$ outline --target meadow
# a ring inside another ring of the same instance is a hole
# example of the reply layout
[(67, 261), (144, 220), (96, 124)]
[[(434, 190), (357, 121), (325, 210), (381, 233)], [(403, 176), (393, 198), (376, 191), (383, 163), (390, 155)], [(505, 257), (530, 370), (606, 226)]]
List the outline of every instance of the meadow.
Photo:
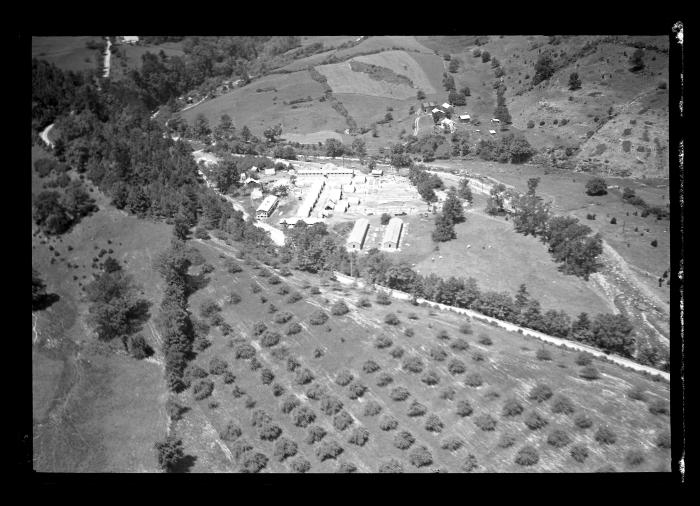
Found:
[(97, 69), (97, 51), (86, 48), (86, 43), (92, 41), (99, 42), (103, 38), (99, 36), (82, 36), (80, 37), (32, 37), (32, 57), (41, 58), (65, 70), (79, 71)]

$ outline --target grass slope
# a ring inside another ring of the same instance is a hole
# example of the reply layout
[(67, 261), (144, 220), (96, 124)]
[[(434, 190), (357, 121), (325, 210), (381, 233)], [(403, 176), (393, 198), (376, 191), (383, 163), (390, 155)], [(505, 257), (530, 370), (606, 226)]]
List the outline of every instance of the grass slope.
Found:
[(61, 37), (32, 37), (32, 57), (43, 59), (55, 65), (64, 70), (80, 71), (90, 69), (95, 69), (97, 66), (97, 51), (89, 49), (84, 45), (91, 40), (98, 42), (103, 37), (97, 36), (67, 37), (63, 36)]

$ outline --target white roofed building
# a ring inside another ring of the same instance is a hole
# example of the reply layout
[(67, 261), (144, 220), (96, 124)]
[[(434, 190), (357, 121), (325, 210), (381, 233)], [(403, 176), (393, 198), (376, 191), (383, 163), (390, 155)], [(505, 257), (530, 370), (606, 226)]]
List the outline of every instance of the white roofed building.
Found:
[(463, 115), (459, 115), (459, 120), (462, 122), (470, 122), (471, 118), (469, 114), (461, 114)]
[(397, 249), (400, 241), (400, 238), (403, 226), (403, 223), (401, 219), (395, 217), (390, 219), (389, 223), (385, 231), (384, 236), (382, 240), (382, 247), (386, 249)]
[(362, 249), (369, 227), (369, 221), (365, 218), (361, 218), (356, 221), (352, 230), (348, 238), (347, 246), (350, 251), (359, 251)]
[(256, 219), (265, 219), (270, 217), (274, 211), (277, 206), (279, 201), (278, 197), (272, 195), (268, 195), (262, 202), (259, 206), (256, 211)]

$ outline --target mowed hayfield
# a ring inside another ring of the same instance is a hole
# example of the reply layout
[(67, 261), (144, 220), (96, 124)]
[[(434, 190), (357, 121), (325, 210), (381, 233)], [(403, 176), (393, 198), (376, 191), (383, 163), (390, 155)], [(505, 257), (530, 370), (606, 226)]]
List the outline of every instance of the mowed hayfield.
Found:
[[(126, 271), (133, 275), (145, 298), (151, 303), (151, 316), (155, 313), (162, 294), (160, 277), (152, 268), (152, 262), (158, 252), (167, 247), (171, 234), (171, 226), (137, 219), (109, 206), (105, 197), (92, 190), (101, 210), (85, 218), (69, 232), (58, 238), (47, 239), (40, 233), (32, 235), (32, 263), (46, 283), (48, 292), (56, 294), (61, 298), (47, 309), (33, 313), (32, 383), (34, 432), (34, 470), (50, 472), (116, 472), (157, 471), (152, 444), (165, 435), (167, 420), (163, 407), (166, 391), (162, 367), (153, 362), (139, 361), (101, 348), (85, 323), (87, 307), (82, 288), (98, 271), (91, 266), (94, 259), (104, 260), (108, 254), (119, 260)], [(32, 160), (50, 155), (36, 145), (32, 151)], [(147, 325), (141, 332), (155, 349), (157, 345)], [(32, 176), (33, 195), (41, 191), (41, 180)]]
[(334, 64), (322, 65), (315, 68), (326, 77), (329, 85), (334, 93), (344, 93), (364, 95), (397, 99), (404, 99), (415, 97), (416, 90), (406, 84), (399, 84), (381, 80), (375, 80), (371, 78), (364, 72), (356, 72), (352, 70), (349, 62), (342, 62)]
[[(232, 118), (235, 126), (240, 129), (245, 125), (256, 135), (261, 137), (264, 129), (281, 123), (284, 134), (306, 134), (328, 130), (338, 130), (343, 131), (347, 128), (346, 119), (333, 109), (328, 101), (318, 102), (323, 95), (323, 87), (310, 77), (306, 70), (282, 75), (269, 75), (246, 86), (205, 102), (182, 113), (182, 116), (190, 125), (199, 114), (204, 114), (212, 127), (217, 125), (222, 114), (226, 113)], [(288, 105), (283, 103), (310, 96), (311, 102)], [(273, 88), (277, 90), (259, 92), (255, 90)]]
[[(435, 93), (437, 89), (427, 74), (416, 59), (410, 54), (405, 51), (386, 51), (381, 53), (359, 56), (352, 59), (354, 60), (391, 69), (397, 74), (402, 75), (411, 80), (415, 88), (422, 90), (427, 94), (431, 94)], [(431, 63), (435, 62), (440, 63), (439, 57), (432, 55), (421, 55), (424, 60), (431, 60)]]
[(91, 41), (99, 42), (104, 38), (100, 36), (81, 36), (79, 37), (32, 37), (32, 56), (49, 62), (64, 70), (80, 71), (85, 70), (89, 70), (97, 68), (97, 50), (87, 49), (86, 42)]
[[(602, 377), (590, 382), (580, 378), (575, 353), (549, 347), (553, 360), (541, 361), (534, 356), (544, 344), (472, 321), (466, 335), (458, 331), (466, 318), (396, 301), (387, 306), (378, 304), (370, 293), (371, 307), (358, 308), (360, 291), (318, 281), (317, 277), (297, 272), (273, 285), (264, 268), (249, 266), (237, 251), (219, 242), (199, 240), (197, 246), (214, 268), (207, 285), (189, 299), (194, 314), (205, 300), (216, 300), (222, 307), (221, 315), (234, 329), (227, 337), (212, 327), (209, 337), (213, 344), (197, 356), (196, 364), (208, 371), (213, 357), (225, 361), (234, 378), (228, 385), (217, 373), (206, 378), (215, 385), (210, 397), (196, 401), (188, 389), (181, 400), (191, 408), (174, 429), (184, 442), (186, 453), (195, 457), (192, 472), (237, 471), (244, 464), (238, 450), (249, 447), (248, 454), (262, 453), (266, 472), (289, 472), (302, 466), (309, 472), (334, 472), (341, 463), (352, 464), (361, 472), (375, 472), (394, 459), (408, 472), (440, 470), (461, 473), (473, 454), (475, 471), (499, 472), (542, 471), (590, 472), (610, 464), (620, 471), (670, 470), (670, 452), (655, 447), (655, 437), (670, 426), (666, 415), (652, 415), (646, 403), (629, 399), (625, 393), (634, 385), (641, 385), (650, 400), (668, 399), (668, 386), (605, 363), (594, 362)], [(533, 387), (542, 382), (552, 389), (554, 396), (567, 395), (575, 413), (553, 413), (554, 397), (538, 402), (529, 398)], [(327, 311), (335, 301), (345, 300), (350, 312), (319, 325), (310, 324), (312, 312)], [(279, 343), (267, 348), (251, 333), (255, 322), (264, 322), (269, 330), (282, 335)], [(525, 444), (536, 447), (540, 459), (534, 466), (522, 467), (515, 463), (515, 455)], [(275, 445), (282, 437), (292, 440), (298, 448), (285, 460), (276, 458)], [(594, 434), (604, 424), (616, 434), (615, 444), (604, 445), (594, 441)], [(534, 409), (548, 422), (540, 430), (530, 430), (523, 420)], [(278, 428), (268, 441), (263, 438), (253, 419), (265, 419)], [(555, 428), (564, 431), (570, 440), (562, 448), (546, 442)], [(525, 411), (510, 417), (503, 414), (504, 403), (511, 398), (517, 399)], [(232, 275), (222, 269), (226, 257), (237, 258), (244, 271)], [(574, 445), (586, 445), (589, 457), (581, 464), (569, 455)], [(582, 430), (573, 424), (574, 414), (587, 413), (593, 426)], [(411, 463), (412, 454), (423, 445), (429, 454), (420, 468)], [(325, 435), (319, 442), (306, 442), (312, 427), (321, 427)], [(255, 358), (235, 358), (244, 343), (253, 347)], [(420, 361), (420, 373), (409, 372), (402, 365), (409, 358)], [(493, 416), (494, 430), (480, 429), (483, 415)], [(628, 452), (640, 450), (642, 457), (629, 465), (624, 462)], [(353, 433), (367, 431), (365, 444), (350, 442)], [(294, 321), (301, 326), (301, 332), (287, 336), (286, 330)], [(399, 318), (396, 326), (383, 323), (388, 312)], [(324, 460), (322, 453), (335, 443), (336, 455)], [(222, 438), (228, 424), (233, 424), (241, 431)], [(287, 366), (288, 356), (300, 363), (293, 373)], [(499, 448), (499, 441), (506, 436), (513, 439), (509, 447)], [(237, 304), (226, 302), (233, 291), (242, 298)], [(302, 299), (290, 303), (288, 294), (299, 291)], [(396, 400), (401, 389), (408, 391), (405, 400)], [(265, 369), (270, 383), (261, 381)], [(315, 296), (308, 287), (321, 288)], [(268, 309), (272, 303), (278, 309), (274, 314)], [(411, 436), (402, 438), (397, 434), (407, 431)], [(434, 432), (425, 427), (432, 420)], [(294, 410), (282, 410), (285, 402)]]
[(411, 264), (420, 274), (427, 275), (432, 273), (445, 278), (452, 276), (473, 277), (477, 280), (482, 290), (505, 291), (513, 296), (521, 284), (525, 283), (532, 296), (541, 302), (543, 310), (552, 309), (563, 310), (573, 317), (581, 312), (596, 313), (613, 311), (602, 295), (593, 290), (593, 282), (586, 282), (577, 277), (564, 275), (558, 269), (543, 243), (536, 238), (517, 234), (510, 223), (501, 218), (491, 217), (482, 212), (485, 200), (476, 197), (473, 206), (473, 212), (466, 212), (466, 221), (455, 226), (456, 239), (439, 244), (439, 251), (434, 250), (431, 234), (435, 227), (433, 217), (410, 216), (404, 218), (406, 229), (402, 239), (401, 250), (393, 257)]

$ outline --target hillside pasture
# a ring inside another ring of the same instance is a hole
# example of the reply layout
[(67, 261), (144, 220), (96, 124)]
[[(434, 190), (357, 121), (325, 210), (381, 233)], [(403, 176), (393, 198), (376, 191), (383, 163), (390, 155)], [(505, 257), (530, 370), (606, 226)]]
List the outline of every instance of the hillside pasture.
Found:
[(380, 81), (372, 79), (366, 74), (362, 72), (355, 72), (351, 69), (349, 61), (339, 63), (319, 66), (315, 68), (326, 77), (330, 86), (334, 93), (346, 93), (398, 99), (407, 99), (415, 96), (415, 90), (406, 84), (391, 83), (386, 81)]
[[(634, 470), (649, 471), (669, 468), (670, 453), (652, 446), (657, 433), (668, 428), (668, 418), (649, 414), (647, 406), (624, 396), (631, 384), (641, 383), (652, 398), (668, 399), (668, 386), (596, 360), (602, 378), (592, 383), (579, 378), (574, 353), (549, 347), (553, 361), (541, 362), (534, 357), (542, 343), (473, 321), (474, 336), (486, 332), (494, 343), (486, 348), (467, 335), (470, 351), (454, 351), (434, 337), (441, 329), (454, 339), (464, 318), (393, 300), (390, 308), (376, 304), (361, 310), (356, 304), (363, 292), (321, 282), (320, 293), (291, 304), (247, 265), (236, 275), (222, 273), (223, 257), (238, 257), (238, 250), (213, 241), (199, 241), (198, 248), (215, 268), (208, 285), (189, 300), (194, 310), (205, 298), (223, 302), (232, 289), (242, 295), (241, 303), (223, 306), (222, 317), (234, 327), (233, 334), (224, 337), (214, 328), (210, 333), (211, 346), (199, 354), (196, 362), (204, 368), (214, 356), (225, 360), (236, 377), (232, 387), (214, 376), (214, 393), (205, 401), (193, 401), (189, 389), (182, 398), (193, 410), (181, 421), (186, 453), (198, 456), (192, 471), (234, 471), (241, 467), (234, 454), (239, 442), (222, 440), (219, 436), (230, 421), (242, 429), (239, 438), (269, 459), (262, 472), (290, 472), (294, 458), (281, 461), (274, 457), (275, 441), (262, 440), (258, 428), (251, 423), (258, 409), (264, 411), (283, 436), (297, 442), (297, 454), (311, 462), (310, 472), (334, 472), (341, 461), (354, 464), (360, 472), (376, 472), (381, 464), (392, 457), (402, 463), (407, 472), (426, 472), (437, 468), (459, 473), (469, 453), (476, 456), (478, 472), (551, 471), (590, 472), (610, 462), (624, 472), (624, 455), (631, 449), (642, 449), (646, 461)], [(556, 394), (569, 396), (576, 412), (585, 412), (593, 419), (593, 427), (585, 431), (575, 428), (569, 415), (551, 413), (550, 407), (527, 399), (530, 391), (544, 376)], [(535, 407), (550, 421), (546, 430), (532, 431), (525, 426), (522, 415), (513, 419), (501, 417), (502, 403), (512, 394), (528, 411)], [(569, 458), (569, 446), (559, 450), (546, 442), (551, 429), (563, 428), (574, 444), (587, 444), (591, 456), (580, 465)], [(252, 360), (235, 359), (235, 343), (252, 343), (260, 367), (270, 369), (283, 392), (275, 397), (272, 385), (261, 386), (261, 369), (249, 367)], [(309, 397), (317, 390), (340, 400), (352, 423), (348, 428), (322, 409), (318, 396)], [(309, 325), (310, 314), (343, 299), (351, 310), (345, 316), (332, 316), (323, 326)], [(254, 322), (263, 320), (267, 327), (284, 335), (280, 344), (271, 349), (260, 346), (257, 338), (250, 338)], [(301, 323), (302, 332), (285, 337), (285, 325), (275, 324), (267, 310), (269, 303), (294, 314), (292, 321)], [(280, 407), (287, 397), (315, 412), (315, 418), (307, 428), (294, 424), (296, 410), (286, 414)], [(536, 446), (541, 456), (538, 464), (524, 469), (514, 463), (514, 454), (526, 443)], [(406, 357), (418, 357), (439, 384), (428, 386), (422, 374), (410, 373), (401, 366)], [(350, 385), (343, 387), (334, 380), (345, 369), (367, 389), (360, 398), (352, 398)], [(592, 439), (596, 429), (605, 423), (619, 436), (615, 445), (602, 447)], [(303, 293), (304, 282), (318, 287), (318, 277), (296, 272), (284, 282)], [(418, 468), (409, 463), (413, 449), (424, 445), (432, 456), (432, 464)], [(330, 441), (336, 441), (343, 451), (336, 459), (321, 460), (317, 449)], [(486, 412), (496, 419), (495, 431), (485, 432), (476, 426), (475, 419)], [(365, 427), (370, 438), (361, 446), (348, 442), (354, 428)], [(327, 434), (319, 443), (306, 442), (310, 425), (322, 427)], [(415, 440), (407, 450), (395, 442), (397, 433), (407, 430)], [(448, 372), (447, 365), (457, 357), (467, 364), (465, 374)], [(425, 429), (430, 415), (437, 415), (444, 427), (436, 433)], [(499, 449), (497, 442), (506, 431), (514, 437), (514, 447)], [(441, 443), (448, 437), (459, 437), (465, 445), (451, 451)], [(391, 391), (400, 386), (410, 393), (406, 401), (393, 401)], [(447, 352), (446, 360), (436, 363), (428, 352), (435, 346)], [(426, 415), (409, 416), (408, 408), (415, 401), (427, 409)], [(468, 400), (474, 413), (459, 417), (457, 403)], [(466, 374), (480, 375), (482, 386), (471, 387), (465, 385)], [(309, 369), (314, 379), (310, 383), (300, 384), (298, 370)], [(399, 326), (382, 325), (386, 312), (396, 313)], [(379, 349), (374, 345), (379, 334), (389, 337), (390, 347)], [(377, 386), (379, 374), (389, 374), (393, 380), (388, 386)], [(289, 370), (285, 354), (296, 359), (299, 365), (296, 371)], [(379, 370), (366, 371), (364, 365), (370, 359), (379, 364)], [(261, 287), (259, 294), (250, 294), (251, 282)], [(415, 337), (403, 335), (410, 322)], [(478, 351), (485, 360), (475, 361), (469, 357)], [(366, 409), (370, 402), (378, 404), (382, 411)], [(452, 387), (455, 395), (444, 397), (442, 392)], [(389, 418), (396, 420), (395, 428), (383, 422)], [(407, 313), (415, 313), (417, 320), (407, 320)], [(264, 304), (258, 298), (262, 294), (268, 299)]]
[(384, 51), (391, 50), (402, 50), (414, 52), (431, 53), (432, 51), (418, 42), (414, 36), (371, 36), (353, 47), (339, 50), (335, 53), (335, 57), (342, 58), (349, 57), (363, 53)]
[[(391, 69), (397, 74), (405, 76), (412, 81), (415, 88), (422, 90), (427, 94), (432, 94), (436, 92), (436, 88), (434, 88), (432, 82), (417, 60), (410, 54), (405, 51), (387, 51), (380, 53), (355, 57), (354, 60)], [(435, 61), (439, 57), (422, 55), (423, 60), (428, 60)]]
[(158, 55), (162, 50), (168, 57), (175, 56), (183, 57), (184, 53), (181, 42), (168, 42), (158, 45), (150, 45), (140, 44), (136, 45), (126, 44), (120, 44), (116, 46), (116, 51), (112, 56), (110, 78), (115, 79), (125, 76), (130, 70), (140, 70), (142, 63), (142, 56), (149, 52)]
[[(344, 131), (347, 127), (345, 118), (335, 111), (327, 101), (318, 102), (323, 95), (323, 88), (319, 83), (311, 79), (308, 72), (301, 71), (288, 74), (266, 76), (245, 86), (205, 102), (180, 114), (188, 123), (192, 123), (197, 115), (202, 114), (207, 118), (212, 127), (217, 125), (222, 114), (228, 114), (237, 128), (247, 125), (251, 132), (261, 137), (264, 129), (282, 123), (283, 134), (305, 134), (328, 130), (337, 130)], [(313, 98), (311, 102), (303, 102), (291, 105), (283, 103), (309, 96)], [(277, 90), (259, 92), (255, 90), (273, 88)]]
[(97, 50), (88, 49), (85, 44), (91, 40), (97, 42), (102, 40), (102, 36), (87, 36), (73, 37), (60, 36), (56, 37), (32, 37), (32, 57), (43, 59), (55, 65), (64, 70), (79, 71), (97, 69)]

